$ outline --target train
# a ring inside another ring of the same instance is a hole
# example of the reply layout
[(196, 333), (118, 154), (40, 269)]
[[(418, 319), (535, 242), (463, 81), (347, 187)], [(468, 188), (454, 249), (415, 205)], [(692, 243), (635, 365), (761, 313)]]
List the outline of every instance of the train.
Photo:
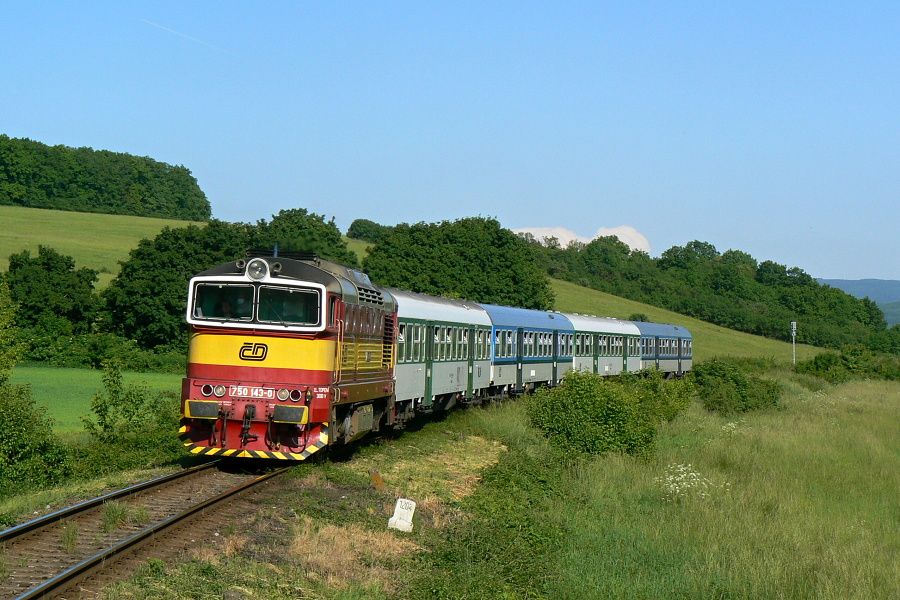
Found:
[(654, 368), (674, 377), (691, 370), (693, 342), (690, 331), (680, 326), (511, 307), (427, 295), (375, 285), (365, 273), (312, 255), (280, 255), (273, 253), (250, 253), (246, 258), (212, 267), (189, 280), (186, 317), (190, 332), (187, 368), (182, 388), (180, 436), (185, 447), (194, 455), (302, 461), (330, 445), (344, 444), (385, 428), (401, 428), (417, 416), (526, 393), (540, 386), (556, 386), (573, 368), (608, 376)]

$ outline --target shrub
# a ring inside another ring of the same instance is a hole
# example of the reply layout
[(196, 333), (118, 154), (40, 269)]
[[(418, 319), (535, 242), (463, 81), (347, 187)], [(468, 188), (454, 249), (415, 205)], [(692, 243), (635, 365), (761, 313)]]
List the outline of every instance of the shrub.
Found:
[(104, 366), (103, 380), (104, 390), (95, 394), (91, 402), (92, 418), (83, 418), (86, 431), (93, 437), (90, 442), (73, 449), (75, 472), (76, 477), (91, 477), (126, 469), (145, 467), (168, 463), (178, 459), (182, 454), (182, 447), (177, 437), (179, 414), (179, 395), (169, 392), (153, 393), (141, 386), (123, 384), (119, 364), (110, 363)]
[(91, 401), (91, 410), (94, 418), (82, 417), (86, 430), (99, 440), (109, 442), (130, 438), (137, 434), (143, 439), (152, 438), (154, 434), (161, 431), (164, 435), (177, 429), (178, 417), (177, 402), (172, 402), (173, 395), (165, 393), (152, 394), (144, 387), (132, 384), (127, 385), (123, 384), (120, 368), (116, 362), (111, 362), (104, 365), (103, 380), (104, 390), (95, 394)]
[(780, 399), (781, 390), (777, 383), (748, 373), (732, 360), (713, 359), (699, 364), (694, 367), (692, 376), (695, 382), (700, 399), (707, 410), (718, 412), (724, 415), (746, 412), (752, 410), (777, 406)]
[(694, 394), (693, 380), (686, 378), (666, 381), (661, 371), (656, 370), (622, 374), (617, 377), (603, 380), (636, 389), (641, 396), (642, 400), (649, 408), (658, 420), (670, 422), (688, 407)]
[(4, 383), (0, 385), (0, 493), (7, 494), (27, 488), (38, 487), (58, 483), (71, 472), (70, 458), (65, 447), (53, 434), (52, 421), (47, 415), (45, 409), (36, 405), (27, 386)]
[(853, 379), (874, 378), (892, 380), (900, 380), (900, 357), (876, 354), (861, 345), (846, 346), (840, 353), (829, 352), (820, 354), (809, 360), (798, 363), (796, 367), (796, 372), (811, 374), (824, 379), (832, 383), (841, 383)]
[(656, 434), (656, 426), (660, 420), (672, 418), (685, 406), (689, 396), (688, 383), (672, 382), (681, 387), (671, 387), (662, 381), (661, 375), (644, 379), (636, 376), (613, 379), (578, 371), (568, 373), (559, 387), (539, 389), (528, 401), (527, 410), (530, 423), (545, 434), (554, 443), (565, 449), (581, 453), (596, 454), (613, 451), (641, 455), (651, 452)]

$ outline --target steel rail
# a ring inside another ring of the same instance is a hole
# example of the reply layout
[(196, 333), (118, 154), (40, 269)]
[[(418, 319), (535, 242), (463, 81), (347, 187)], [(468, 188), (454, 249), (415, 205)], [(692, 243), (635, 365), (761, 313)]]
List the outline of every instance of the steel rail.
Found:
[(193, 506), (178, 514), (151, 525), (130, 537), (124, 539), (92, 556), (85, 559), (16, 597), (15, 600), (28, 600), (47, 597), (59, 591), (65, 586), (70, 586), (87, 576), (95, 569), (102, 568), (104, 562), (131, 549), (135, 549), (152, 538), (156, 534), (192, 516), (200, 514), (221, 501), (241, 493), (254, 486), (280, 474), (292, 467), (283, 467), (272, 472), (259, 476)]
[(57, 522), (103, 504), (108, 501), (133, 495), (165, 483), (182, 478), (213, 467), (218, 461), (212, 461), (200, 465), (113, 491), (98, 497), (92, 498), (25, 522), (0, 532), (0, 543), (6, 542), (24, 534)]

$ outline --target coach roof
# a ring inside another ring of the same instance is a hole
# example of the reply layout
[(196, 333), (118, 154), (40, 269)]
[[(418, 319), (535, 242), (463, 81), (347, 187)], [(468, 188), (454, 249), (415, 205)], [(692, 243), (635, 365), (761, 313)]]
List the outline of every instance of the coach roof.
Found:
[(396, 300), (398, 305), (398, 317), (406, 318), (490, 326), (491, 322), (485, 310), (479, 305), (471, 301), (444, 298), (389, 288), (387, 289)]
[(687, 339), (692, 339), (692, 336), (686, 328), (679, 326), (668, 324), (663, 324), (638, 321), (634, 323), (640, 331), (641, 335), (647, 337), (661, 337)]
[(640, 331), (636, 325), (632, 322), (605, 317), (599, 317), (588, 315), (579, 315), (566, 313), (565, 316), (570, 320), (577, 331), (615, 334), (636, 336), (640, 335)]
[(488, 313), (494, 328), (513, 328), (544, 329), (568, 331), (574, 331), (572, 324), (566, 316), (561, 313), (486, 304), (480, 304)]

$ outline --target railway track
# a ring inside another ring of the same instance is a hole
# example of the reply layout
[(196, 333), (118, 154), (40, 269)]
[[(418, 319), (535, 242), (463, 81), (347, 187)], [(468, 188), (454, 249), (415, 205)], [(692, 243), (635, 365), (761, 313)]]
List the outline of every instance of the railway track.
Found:
[(0, 598), (24, 599), (79, 596), (77, 585), (88, 578), (94, 578), (106, 568), (149, 541), (164, 537), (166, 531), (195, 518), (226, 500), (234, 497), (287, 470), (283, 468), (260, 474), (222, 470), (218, 462), (213, 462), (131, 486), (54, 512), (0, 532)]

